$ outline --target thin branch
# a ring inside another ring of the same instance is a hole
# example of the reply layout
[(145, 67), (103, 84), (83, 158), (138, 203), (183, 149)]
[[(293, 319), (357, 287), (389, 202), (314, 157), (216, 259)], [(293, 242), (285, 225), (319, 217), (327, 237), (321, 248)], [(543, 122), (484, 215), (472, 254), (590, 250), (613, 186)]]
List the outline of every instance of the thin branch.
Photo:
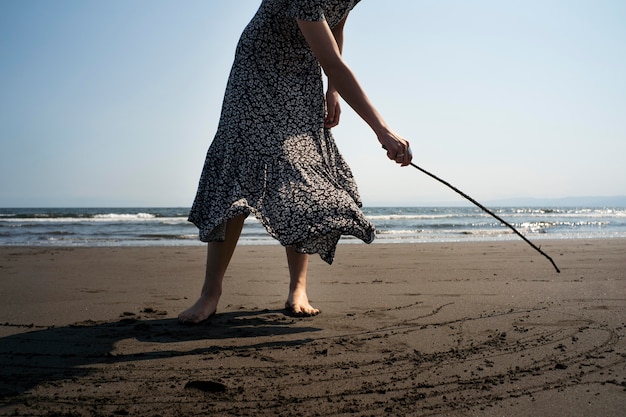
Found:
[(550, 261), (554, 267), (557, 273), (560, 273), (560, 270), (552, 258), (544, 252), (538, 247), (519, 232), (516, 228), (484, 206), (446, 181), (440, 178), (418, 166), (413, 163), (409, 164), (425, 174), (438, 181), (450, 188), (474, 204), (481, 209), (495, 218), (508, 227), (516, 234), (536, 250)]

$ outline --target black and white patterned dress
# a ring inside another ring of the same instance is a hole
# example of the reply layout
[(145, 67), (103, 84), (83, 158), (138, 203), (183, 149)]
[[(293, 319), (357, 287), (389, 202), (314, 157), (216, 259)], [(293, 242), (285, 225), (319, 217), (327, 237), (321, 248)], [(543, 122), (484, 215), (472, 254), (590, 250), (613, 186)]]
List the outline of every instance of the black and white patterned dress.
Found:
[(297, 25), (296, 18), (309, 21), (326, 20), (331, 28), (343, 19), (359, 0), (264, 0), (256, 14), (242, 33), (226, 89), (218, 128), (207, 154), (197, 193), (189, 218), (199, 229), (200, 240), (207, 242), (224, 240), (226, 221), (238, 215), (252, 213), (283, 246), (294, 246), (299, 253), (318, 253), (325, 262), (332, 263), (337, 243), (341, 235), (351, 235), (369, 243), (375, 238), (374, 226), (362, 215), (360, 197), (350, 169), (337, 148), (330, 131), (324, 128), (325, 102), (321, 69)]

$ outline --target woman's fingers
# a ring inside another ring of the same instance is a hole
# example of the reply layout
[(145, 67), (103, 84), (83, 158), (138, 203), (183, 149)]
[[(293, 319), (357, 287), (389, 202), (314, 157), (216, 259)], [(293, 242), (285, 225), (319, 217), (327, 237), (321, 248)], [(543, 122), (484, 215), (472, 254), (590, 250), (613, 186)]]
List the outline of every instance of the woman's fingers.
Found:
[(339, 123), (339, 114), (327, 114), (325, 118), (324, 119), (324, 127), (327, 128), (331, 128), (337, 126)]
[(413, 156), (412, 151), (410, 147), (409, 142), (404, 139), (397, 137), (394, 142), (387, 146), (383, 145), (383, 146), (387, 151), (387, 157), (402, 166), (406, 166), (410, 164)]
[(324, 119), (324, 124), (325, 128), (331, 128), (336, 126), (339, 124), (341, 109), (338, 99), (337, 95), (327, 95), (327, 113)]
[(400, 150), (395, 156), (394, 161), (402, 166), (406, 166), (409, 165), (412, 160), (412, 152), (410, 146), (408, 146), (408, 141), (405, 148), (404, 145)]

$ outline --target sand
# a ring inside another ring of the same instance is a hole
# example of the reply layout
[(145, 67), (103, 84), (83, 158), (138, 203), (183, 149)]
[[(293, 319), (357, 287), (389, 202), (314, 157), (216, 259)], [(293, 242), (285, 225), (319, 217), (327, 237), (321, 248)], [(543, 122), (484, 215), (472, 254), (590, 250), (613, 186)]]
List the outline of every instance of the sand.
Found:
[(313, 256), (309, 271), (309, 297), (322, 314), (312, 318), (292, 318), (282, 310), (287, 292), (287, 269), (283, 249), (278, 246), (241, 246), (237, 250), (227, 276), (219, 313), (202, 326), (181, 326), (176, 321), (177, 314), (192, 303), (199, 292), (204, 265), (204, 247), (96, 248), (0, 248), (0, 415), (59, 416), (497, 416), (625, 416), (626, 397), (626, 239), (541, 241), (542, 249), (552, 256), (563, 272), (558, 275), (548, 261), (523, 242), (340, 245), (332, 267)]

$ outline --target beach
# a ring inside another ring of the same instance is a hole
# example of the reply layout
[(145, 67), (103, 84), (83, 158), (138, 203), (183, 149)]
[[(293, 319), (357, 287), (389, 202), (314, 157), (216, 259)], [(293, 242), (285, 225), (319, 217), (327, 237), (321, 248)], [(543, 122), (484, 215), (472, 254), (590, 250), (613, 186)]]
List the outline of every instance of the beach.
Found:
[(182, 326), (175, 316), (194, 301), (200, 290), (204, 267), (205, 247), (0, 247), (0, 416), (296, 416), (623, 416), (626, 407), (626, 239), (541, 240), (541, 248), (555, 260), (562, 272), (557, 274), (550, 262), (522, 241), (400, 244), (340, 244), (332, 267), (312, 255), (308, 279), (310, 302), (323, 311), (318, 317), (293, 318), (284, 311), (288, 279), (284, 249), (275, 245), (238, 246), (226, 277), (218, 314), (199, 326)]

